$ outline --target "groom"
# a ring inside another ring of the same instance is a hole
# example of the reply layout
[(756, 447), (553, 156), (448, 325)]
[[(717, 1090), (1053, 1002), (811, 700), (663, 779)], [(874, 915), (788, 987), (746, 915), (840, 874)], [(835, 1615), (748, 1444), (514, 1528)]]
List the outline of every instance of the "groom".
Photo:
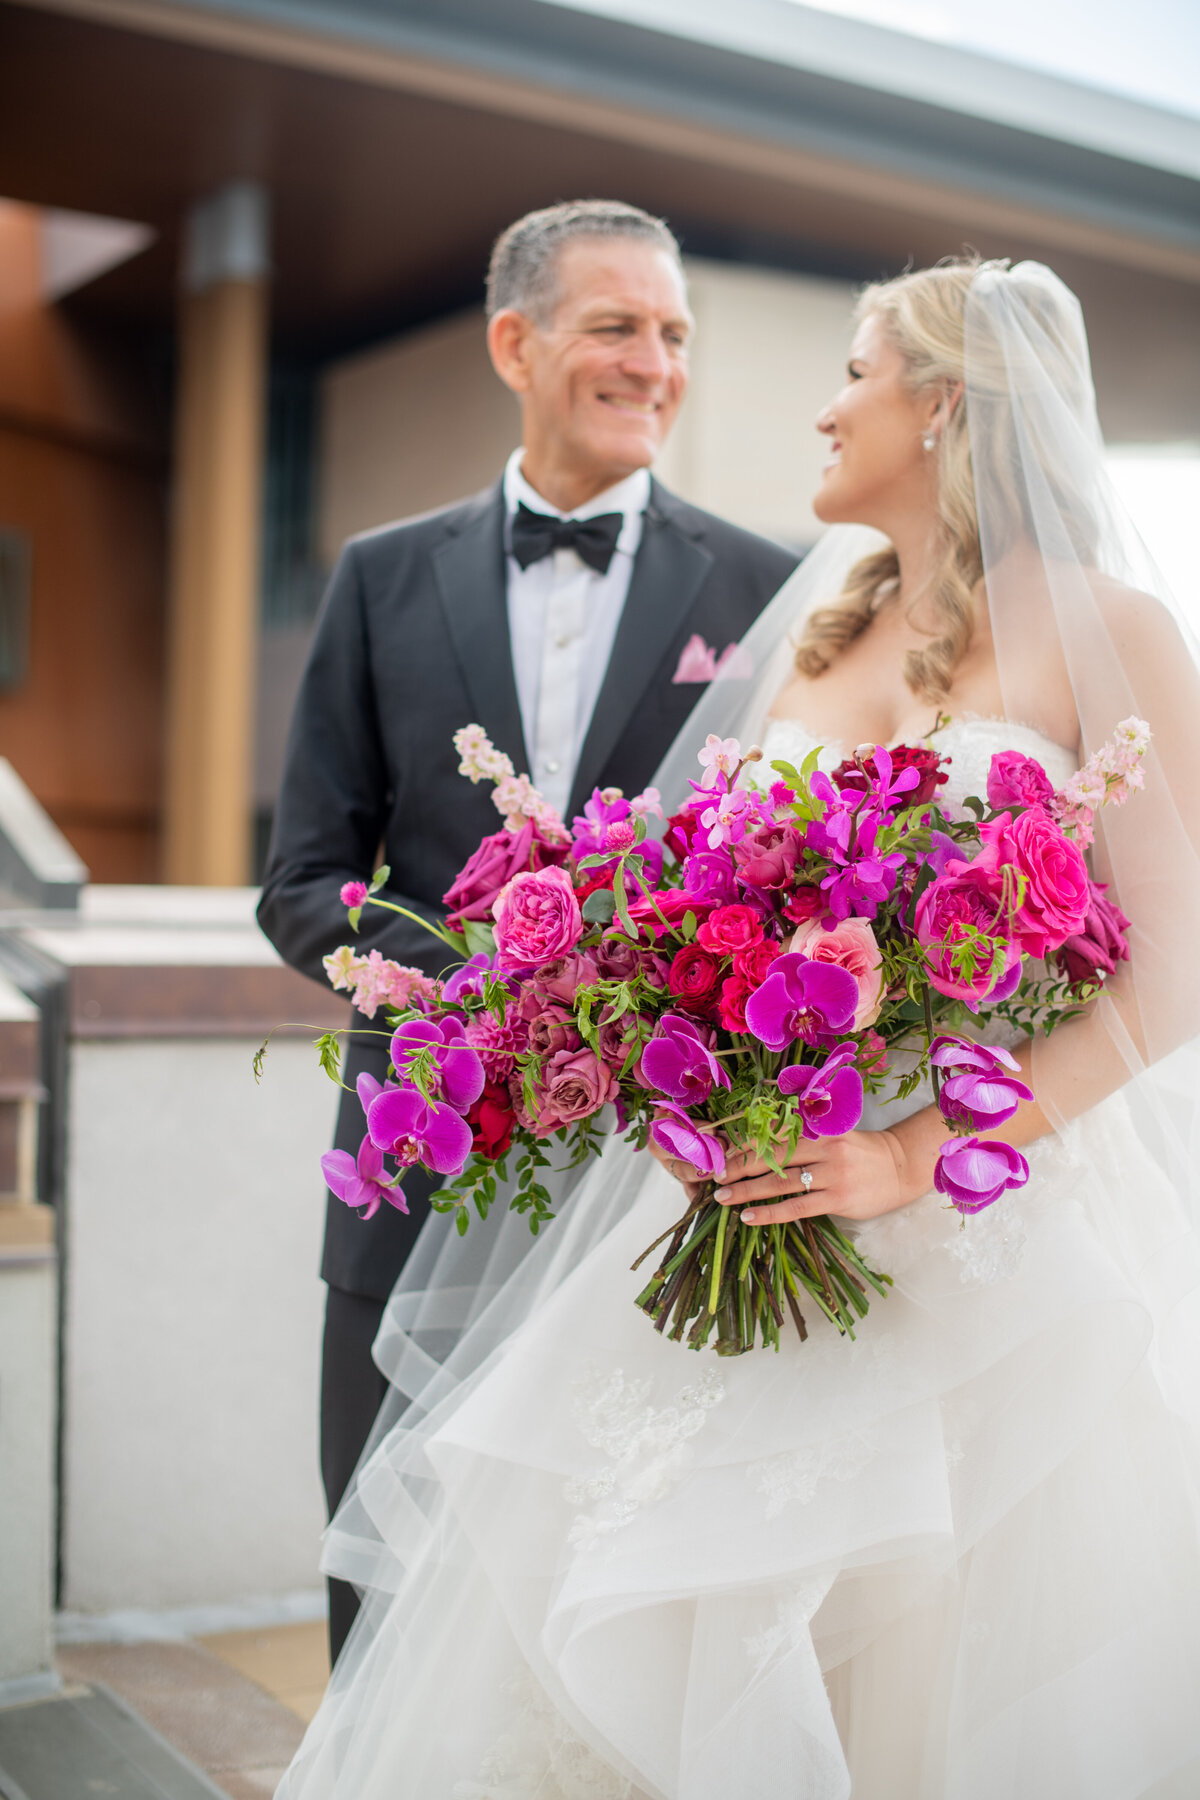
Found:
[[(391, 870), (387, 896), (430, 920), (442, 916), (441, 897), (479, 840), (500, 826), (487, 789), (460, 778), (451, 734), (476, 721), (569, 821), (596, 787), (644, 788), (703, 690), (679, 658), (694, 634), (718, 649), (741, 637), (796, 564), (793, 555), (674, 497), (648, 473), (685, 397), (691, 324), (678, 244), (664, 223), (627, 204), (587, 201), (554, 206), (522, 217), (496, 241), (488, 277), (488, 347), (497, 374), (521, 402), (522, 440), (499, 481), (472, 500), (350, 540), (334, 572), (297, 702), (258, 921), (288, 963), (322, 981), (322, 958), (352, 937), (338, 891), (385, 861)], [(385, 1301), (425, 1220), (434, 1182), (418, 1171), (406, 1177), (407, 1216), (386, 1206), (368, 1223), (330, 1198), (322, 1273), (328, 1286), (321, 1403), (322, 1475), (331, 1514), (350, 1479), (387, 1385), (370, 1356)], [(445, 956), (434, 937), (394, 913), (366, 907), (355, 947), (437, 973)], [(351, 1089), (360, 1070), (386, 1075), (386, 1035), (353, 1040), (343, 1077)], [(352, 1588), (331, 1581), (330, 1646), (336, 1658), (358, 1605)], [(352, 1092), (342, 1101), (335, 1143), (353, 1154), (365, 1131), (361, 1107)]]

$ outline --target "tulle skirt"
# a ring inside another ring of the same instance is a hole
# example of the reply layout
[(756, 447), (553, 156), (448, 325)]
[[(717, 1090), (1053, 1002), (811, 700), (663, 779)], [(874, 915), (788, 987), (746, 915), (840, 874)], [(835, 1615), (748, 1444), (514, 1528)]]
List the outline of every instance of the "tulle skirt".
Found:
[(493, 1269), (470, 1318), (443, 1294), (441, 1318), (396, 1307), (378, 1352), (394, 1368), (401, 1398), (329, 1539), (328, 1566), (372, 1590), (324, 1703), (279, 1794), (287, 1800), (1039, 1800), (1193, 1800), (1200, 1791), (1200, 1577), (1196, 1246), (1166, 1174), (1119, 1094), (1062, 1134), (1033, 1146), (1029, 1186), (965, 1224), (934, 1194), (857, 1232), (862, 1253), (896, 1279), (849, 1342), (816, 1316), (807, 1342), (727, 1360), (661, 1340), (633, 1305), (632, 1261), (678, 1212), (678, 1190), (651, 1160), (613, 1139), (530, 1254)]

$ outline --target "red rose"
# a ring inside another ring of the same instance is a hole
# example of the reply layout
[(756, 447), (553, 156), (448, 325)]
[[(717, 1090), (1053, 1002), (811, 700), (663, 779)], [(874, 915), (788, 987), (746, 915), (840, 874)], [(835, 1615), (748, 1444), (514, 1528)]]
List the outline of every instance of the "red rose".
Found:
[[(903, 806), (922, 805), (934, 798), (937, 787), (946, 783), (949, 777), (940, 767), (948, 759), (923, 746), (898, 745), (889, 749), (893, 777), (910, 768), (916, 769), (920, 777), (919, 785), (900, 797), (899, 804)], [(865, 792), (879, 777), (874, 757), (865, 757), (860, 764), (854, 759), (847, 759), (833, 771), (832, 780), (838, 788)]]
[(680, 1010), (705, 1017), (710, 1011), (721, 979), (721, 960), (697, 944), (690, 944), (678, 951), (669, 967), (667, 981), (669, 991), (674, 995)]
[(466, 1121), (473, 1129), (472, 1150), (494, 1161), (504, 1156), (510, 1147), (516, 1121), (513, 1111), (508, 1087), (500, 1082), (488, 1081), (479, 1097), (468, 1111)]
[(743, 904), (732, 904), (716, 908), (700, 925), (697, 934), (697, 944), (717, 954), (733, 954), (760, 943), (763, 937), (763, 927), (760, 915), (752, 908)]
[(733, 963), (735, 975), (748, 983), (752, 988), (758, 986), (765, 977), (771, 964), (780, 953), (780, 946), (773, 941), (763, 940), (735, 954)]
[(693, 839), (699, 828), (699, 809), (693, 810), (684, 809), (670, 816), (667, 822), (667, 827), (663, 834), (663, 843), (674, 855), (679, 862), (684, 861), (690, 852)]

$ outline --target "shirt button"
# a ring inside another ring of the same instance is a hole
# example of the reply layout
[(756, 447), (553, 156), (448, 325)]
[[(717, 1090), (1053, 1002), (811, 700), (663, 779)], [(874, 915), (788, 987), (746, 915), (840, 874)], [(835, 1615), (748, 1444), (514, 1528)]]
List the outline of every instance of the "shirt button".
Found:
[(550, 758), (545, 761), (544, 765), (546, 772), (553, 775), (559, 772), (561, 765), (558, 759)]
[(556, 647), (561, 648), (567, 648), (574, 640), (574, 634), (570, 633), (562, 633), (555, 639)]

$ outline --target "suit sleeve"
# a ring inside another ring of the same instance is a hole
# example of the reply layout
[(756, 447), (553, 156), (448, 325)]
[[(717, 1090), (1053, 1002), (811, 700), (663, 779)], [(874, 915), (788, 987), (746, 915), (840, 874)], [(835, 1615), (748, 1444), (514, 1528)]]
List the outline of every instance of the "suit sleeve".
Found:
[[(371, 878), (390, 810), (391, 781), (378, 722), (360, 566), (353, 543), (342, 552), (323, 607), (293, 715), (258, 918), (260, 926), (286, 962), (313, 979), (325, 982), (322, 958), (348, 941), (362, 954), (373, 948), (397, 961), (435, 971), (446, 961), (446, 950), (423, 928), (381, 908), (365, 907), (356, 937), (338, 896), (344, 882)], [(389, 891), (386, 897), (431, 921), (440, 915), (426, 903)]]

